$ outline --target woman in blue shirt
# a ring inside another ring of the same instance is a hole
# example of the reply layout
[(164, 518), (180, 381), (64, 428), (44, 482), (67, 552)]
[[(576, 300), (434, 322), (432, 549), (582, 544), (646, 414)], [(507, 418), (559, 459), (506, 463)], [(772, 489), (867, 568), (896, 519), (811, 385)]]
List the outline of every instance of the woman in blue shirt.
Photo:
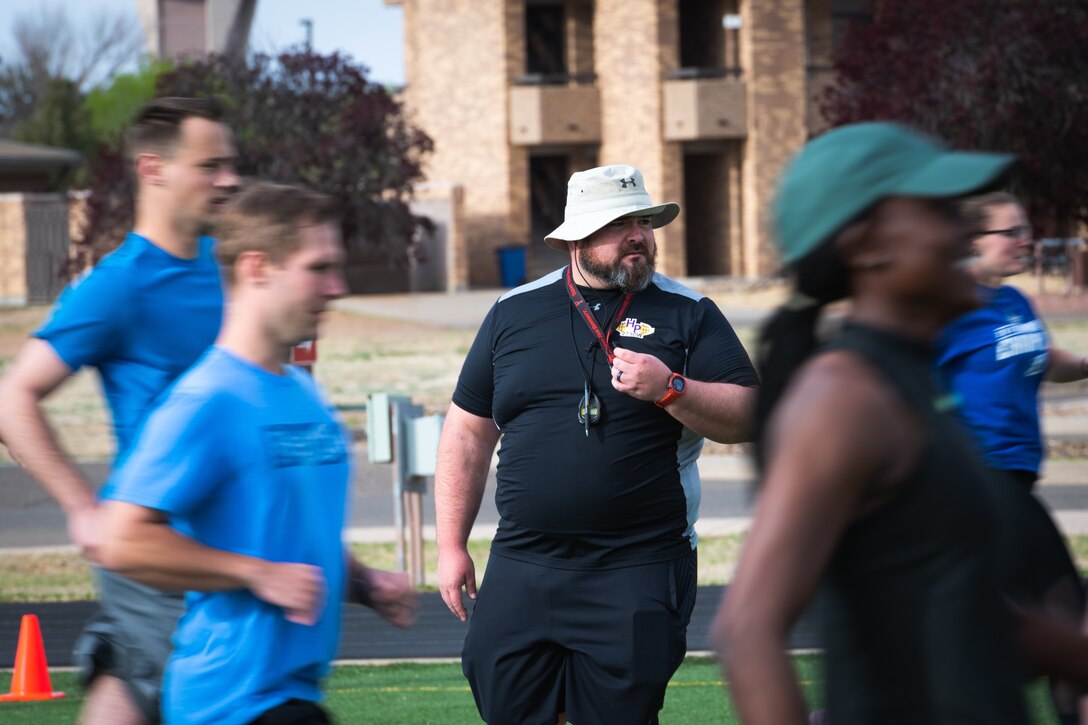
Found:
[(1027, 297), (1016, 288), (1002, 283), (1004, 278), (1027, 271), (1031, 262), (1032, 229), (1016, 197), (1000, 191), (966, 201), (965, 212), (981, 231), (975, 236), (970, 270), (979, 287), (986, 306), (962, 316), (946, 328), (938, 341), (938, 366), (947, 382), (962, 400), (959, 416), (973, 433), (989, 466), (1008, 472), (1030, 490), (1034, 486), (1044, 455), (1038, 408), (1038, 390), (1043, 379), (1064, 383), (1086, 378), (1088, 359), (1052, 346), (1046, 330)]
[[(1022, 504), (1018, 511), (1023, 523), (1014, 564), (1014, 596), (1023, 604), (1040, 607), (1055, 616), (1079, 623), (1084, 609), (1084, 597), (1078, 573), (1062, 538), (1042, 502), (1032, 492), (1041, 467), (1044, 452), (1038, 397), (1041, 381), (1068, 382), (1085, 378), (1087, 359), (1053, 346), (1042, 320), (1038, 318), (1029, 299), (1015, 287), (1003, 284), (1004, 278), (1027, 271), (1031, 262), (1032, 228), (1018, 199), (1005, 192), (995, 192), (968, 199), (964, 204), (965, 215), (977, 228), (969, 267), (985, 306), (959, 317), (943, 331), (937, 342), (937, 364), (940, 375), (959, 401), (958, 415), (972, 435), (997, 484), (1013, 487)], [(1075, 722), (1076, 694), (1055, 684), (1053, 691), (1056, 708), (1064, 721)]]

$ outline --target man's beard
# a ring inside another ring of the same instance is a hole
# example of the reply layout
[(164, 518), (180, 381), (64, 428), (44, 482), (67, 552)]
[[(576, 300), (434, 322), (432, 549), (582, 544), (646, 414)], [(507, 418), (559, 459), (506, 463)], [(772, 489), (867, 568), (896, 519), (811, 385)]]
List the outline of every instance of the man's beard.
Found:
[[(603, 264), (596, 261), (590, 254), (587, 246), (580, 245), (577, 250), (577, 261), (582, 274), (592, 276), (603, 282), (609, 287), (618, 288), (626, 292), (636, 292), (644, 290), (649, 284), (654, 274), (654, 257), (645, 246), (624, 249), (618, 258), (610, 264)], [(624, 256), (633, 251), (641, 251), (646, 260), (624, 264)]]

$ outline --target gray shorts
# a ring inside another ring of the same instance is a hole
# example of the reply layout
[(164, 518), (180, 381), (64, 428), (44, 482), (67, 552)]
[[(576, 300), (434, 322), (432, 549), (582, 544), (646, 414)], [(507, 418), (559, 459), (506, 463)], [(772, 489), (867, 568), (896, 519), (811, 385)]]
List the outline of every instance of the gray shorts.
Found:
[(162, 591), (138, 583), (112, 572), (97, 568), (96, 574), (100, 603), (99, 611), (88, 621), (74, 646), (74, 659), (82, 683), (86, 686), (98, 675), (107, 674), (125, 682), (139, 707), (150, 722), (157, 723), (161, 718), (159, 702), (163, 671), (172, 649), (171, 639), (177, 623), (185, 608), (183, 593)]

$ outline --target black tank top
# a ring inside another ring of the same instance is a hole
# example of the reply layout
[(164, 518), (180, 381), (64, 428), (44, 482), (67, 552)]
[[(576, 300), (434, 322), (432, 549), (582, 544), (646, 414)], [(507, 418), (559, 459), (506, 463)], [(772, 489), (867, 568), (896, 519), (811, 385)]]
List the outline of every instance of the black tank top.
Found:
[(849, 525), (833, 553), (823, 585), (828, 606), (825, 624), (827, 704), (834, 725), (869, 725), (963, 723), (1028, 724), (1023, 697), (1023, 679), (1012, 644), (1011, 617), (1002, 595), (1002, 522), (1010, 510), (997, 487), (987, 485), (984, 470), (931, 380), (931, 348), (907, 339), (858, 325), (848, 325), (841, 337), (826, 348), (851, 350), (869, 362), (900, 395), (926, 427), (927, 439), (913, 471), (885, 503)]

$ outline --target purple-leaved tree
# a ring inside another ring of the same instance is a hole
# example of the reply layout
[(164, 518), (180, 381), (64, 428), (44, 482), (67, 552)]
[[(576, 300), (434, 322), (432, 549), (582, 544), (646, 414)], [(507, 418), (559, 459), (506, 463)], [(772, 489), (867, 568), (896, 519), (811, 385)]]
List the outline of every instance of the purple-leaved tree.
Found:
[[(428, 136), (407, 121), (401, 103), (386, 88), (369, 80), (365, 68), (340, 54), (322, 55), (307, 51), (291, 51), (275, 57), (256, 55), (241, 60), (217, 54), (185, 61), (158, 78), (158, 96), (218, 97), (227, 109), (227, 121), (234, 130), (240, 156), (239, 173), (281, 182), (302, 183), (335, 197), (343, 210), (343, 233), (350, 250), (380, 249), (394, 262), (403, 262), (413, 254), (418, 229), (428, 221), (410, 213), (411, 186), (422, 178), (421, 162), (433, 145)], [(104, 148), (93, 163), (87, 226), (77, 244), (82, 261), (93, 262), (118, 244), (132, 221), (131, 187), (117, 149)]]
[(1081, 0), (955, 0), (884, 0), (876, 4), (871, 23), (855, 25), (845, 37), (835, 59), (836, 81), (823, 97), (822, 110), (832, 126), (864, 120), (900, 120), (942, 137), (956, 147), (1015, 152), (1022, 162), (1012, 180), (1013, 190), (1024, 199), (1031, 217), (1046, 235), (1071, 236), (1088, 218), (1088, 4)]

